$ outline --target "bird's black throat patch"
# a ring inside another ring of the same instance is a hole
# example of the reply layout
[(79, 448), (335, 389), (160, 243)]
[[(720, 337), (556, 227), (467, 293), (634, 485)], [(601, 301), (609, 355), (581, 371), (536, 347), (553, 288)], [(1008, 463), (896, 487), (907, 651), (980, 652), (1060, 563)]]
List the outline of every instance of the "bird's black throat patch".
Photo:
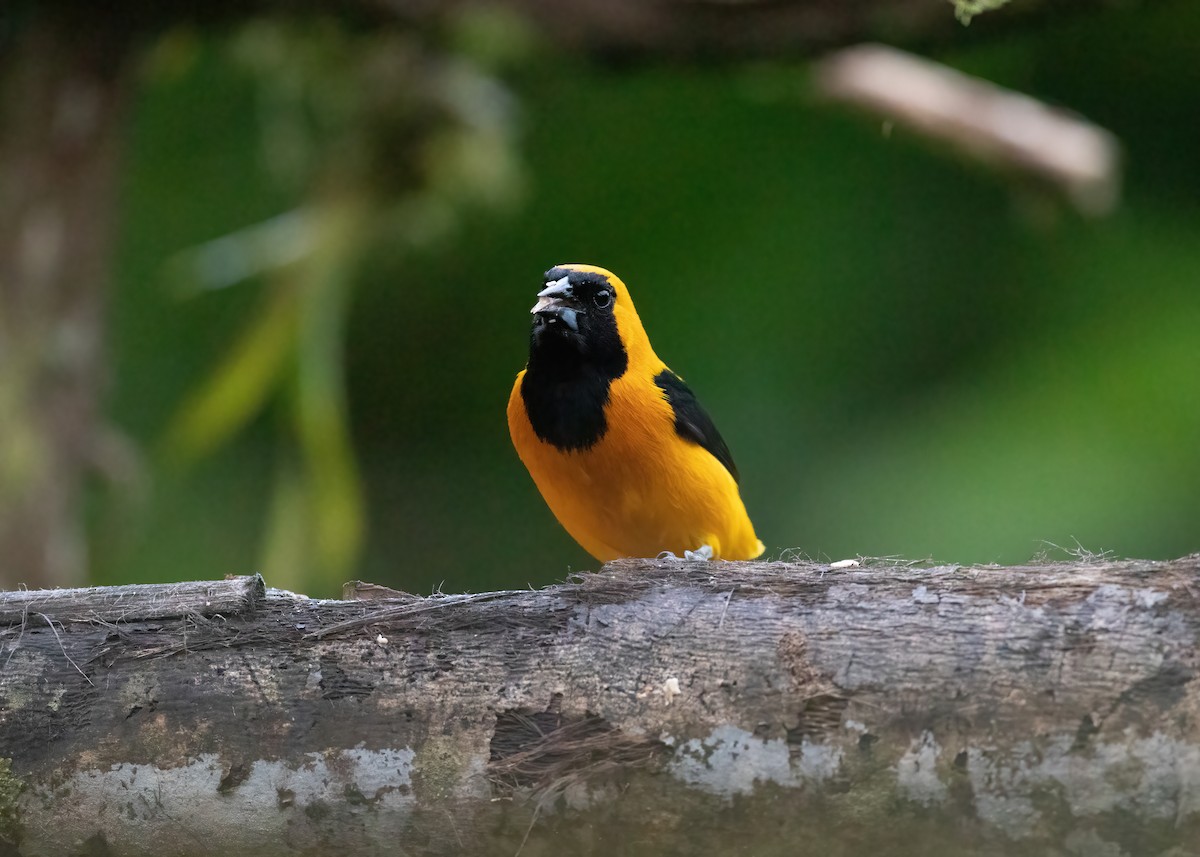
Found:
[(521, 386), (521, 394), (527, 415), (536, 435), (542, 440), (563, 451), (584, 450), (594, 445), (605, 435), (608, 427), (605, 411), (612, 382), (624, 375), (628, 367), (628, 356), (620, 336), (611, 306), (603, 309), (594, 306), (592, 302), (597, 291), (608, 286), (607, 278), (591, 272), (580, 272), (567, 268), (556, 268), (546, 273), (547, 281), (567, 276), (584, 311), (577, 316), (579, 331), (574, 333), (560, 323), (551, 331), (535, 322), (530, 339), (530, 356)]

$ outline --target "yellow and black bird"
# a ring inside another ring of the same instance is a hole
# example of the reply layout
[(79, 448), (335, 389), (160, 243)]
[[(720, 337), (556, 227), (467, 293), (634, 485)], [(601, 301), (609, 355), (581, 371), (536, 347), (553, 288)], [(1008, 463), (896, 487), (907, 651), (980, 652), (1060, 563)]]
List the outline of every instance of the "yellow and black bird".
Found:
[(514, 446), (558, 522), (595, 558), (605, 561), (621, 557), (653, 557), (664, 551), (737, 560), (753, 559), (764, 552), (738, 492), (738, 474), (726, 444), (690, 389), (655, 354), (624, 283), (611, 272), (591, 265), (568, 264), (548, 270), (534, 306), (528, 366), (518, 374), (508, 404), (508, 421)]

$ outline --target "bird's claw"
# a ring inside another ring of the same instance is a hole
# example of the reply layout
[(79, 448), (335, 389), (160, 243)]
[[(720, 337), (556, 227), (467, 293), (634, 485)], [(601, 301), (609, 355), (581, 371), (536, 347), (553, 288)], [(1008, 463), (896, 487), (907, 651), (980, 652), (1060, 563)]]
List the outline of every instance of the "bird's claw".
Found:
[(694, 550), (685, 550), (682, 558), (670, 551), (662, 551), (656, 559), (677, 562), (693, 561), (691, 562), (704, 562), (711, 561), (714, 555), (714, 551), (710, 545), (705, 544)]

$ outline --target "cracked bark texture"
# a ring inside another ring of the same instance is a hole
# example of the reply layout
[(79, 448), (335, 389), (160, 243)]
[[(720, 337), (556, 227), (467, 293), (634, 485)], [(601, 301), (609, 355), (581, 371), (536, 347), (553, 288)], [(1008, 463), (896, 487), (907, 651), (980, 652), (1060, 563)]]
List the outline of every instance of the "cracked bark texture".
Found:
[(315, 601), (262, 587), (257, 577), (210, 583), (0, 596), (0, 760), (0, 840), (21, 855), (374, 854), (861, 854), (1188, 854), (1200, 837), (1200, 685), (1196, 683), (1200, 555), (1172, 562), (1103, 562), (984, 568), (887, 566), (835, 570), (819, 564), (621, 562), (542, 590), (358, 602)]

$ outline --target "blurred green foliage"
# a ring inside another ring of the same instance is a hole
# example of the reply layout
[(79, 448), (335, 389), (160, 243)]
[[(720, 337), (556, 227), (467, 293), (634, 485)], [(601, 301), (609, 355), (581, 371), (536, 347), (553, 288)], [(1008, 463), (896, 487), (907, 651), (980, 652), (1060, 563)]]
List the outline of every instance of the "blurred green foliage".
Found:
[(113, 332), (112, 420), (147, 451), (142, 491), (97, 489), (90, 507), (98, 582), (203, 578), (265, 569), (270, 583), (329, 597), (351, 575), (419, 592), (542, 584), (595, 564), (557, 526), (510, 447), (503, 407), (525, 355), (529, 306), (543, 270), (558, 262), (594, 262), (619, 272), (630, 287), (660, 355), (690, 381), (735, 452), (747, 506), (770, 553), (836, 558), (865, 554), (971, 562), (1021, 562), (1053, 544), (1161, 558), (1200, 549), (1200, 384), (1200, 63), (1200, 7), (1176, 3), (1105, 11), (998, 37), (978, 18), (941, 61), (1080, 112), (1116, 133), (1127, 150), (1126, 201), (1112, 218), (1083, 222), (1051, 200), (863, 119), (809, 102), (803, 66), (759, 63), (718, 68), (589, 64), (540, 42), (517, 21), (491, 12), (440, 35), (359, 33), (347, 26), (264, 25), (222, 38), (173, 33), (152, 54), (130, 141)]
[(1007, 5), (1010, 0), (952, 0), (955, 11), (955, 17), (965, 25), (969, 25), (973, 18), (985, 12), (995, 10)]

